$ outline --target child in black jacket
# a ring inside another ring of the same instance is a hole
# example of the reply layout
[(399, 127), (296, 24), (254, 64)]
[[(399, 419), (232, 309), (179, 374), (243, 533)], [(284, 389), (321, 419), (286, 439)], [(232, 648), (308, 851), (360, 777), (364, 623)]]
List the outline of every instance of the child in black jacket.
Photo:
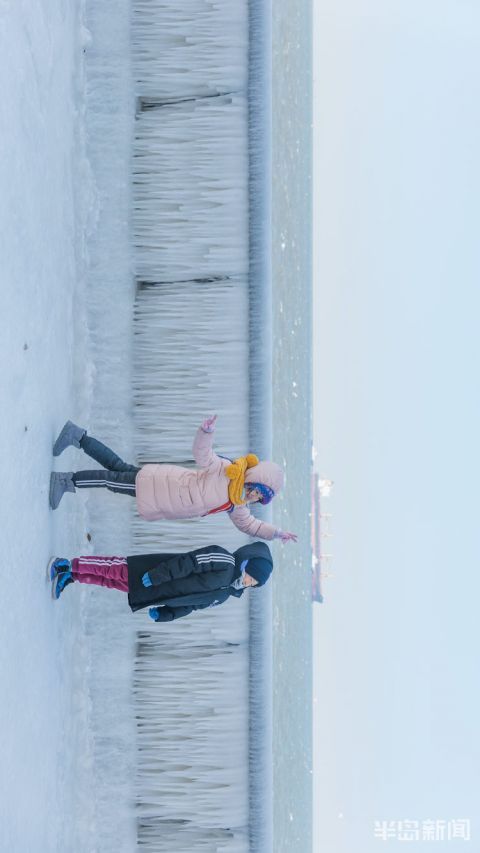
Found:
[(49, 564), (49, 576), (53, 583), (53, 598), (58, 599), (66, 587), (75, 581), (118, 589), (128, 593), (128, 600), (132, 612), (150, 606), (150, 617), (157, 622), (166, 622), (188, 615), (193, 611), (222, 604), (232, 596), (240, 597), (247, 586), (261, 586), (268, 580), (273, 568), (270, 550), (264, 542), (254, 542), (231, 553), (219, 545), (208, 546), (185, 553), (151, 554), (127, 557), (108, 557), (88, 556), (71, 559), (53, 558)]

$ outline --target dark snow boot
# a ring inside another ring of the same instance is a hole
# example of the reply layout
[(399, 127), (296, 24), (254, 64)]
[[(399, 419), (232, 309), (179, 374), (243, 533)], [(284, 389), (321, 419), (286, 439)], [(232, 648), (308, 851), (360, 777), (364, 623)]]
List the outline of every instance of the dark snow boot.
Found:
[(73, 480), (73, 472), (52, 472), (50, 480), (50, 484), (49, 499), (51, 508), (56, 510), (65, 492), (76, 492)]
[(53, 455), (56, 456), (60, 455), (68, 446), (74, 446), (80, 449), (80, 441), (86, 433), (85, 429), (81, 428), (70, 421), (67, 421), (61, 431), (53, 447)]

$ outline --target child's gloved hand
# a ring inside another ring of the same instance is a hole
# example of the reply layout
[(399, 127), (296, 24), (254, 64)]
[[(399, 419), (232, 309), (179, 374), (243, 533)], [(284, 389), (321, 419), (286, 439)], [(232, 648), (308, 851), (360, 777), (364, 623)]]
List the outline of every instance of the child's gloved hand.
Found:
[(274, 538), (278, 538), (284, 543), (289, 541), (298, 542), (298, 536), (291, 532), (285, 532), (279, 529), (275, 533)]
[(213, 432), (215, 428), (215, 423), (218, 415), (214, 415), (209, 417), (205, 419), (201, 425), (202, 431), (209, 433)]
[(142, 577), (142, 583), (145, 587), (149, 587), (153, 585), (148, 572), (146, 572)]
[(157, 621), (159, 616), (159, 608), (157, 607), (151, 607), (153, 608), (149, 608), (149, 615), (152, 620)]

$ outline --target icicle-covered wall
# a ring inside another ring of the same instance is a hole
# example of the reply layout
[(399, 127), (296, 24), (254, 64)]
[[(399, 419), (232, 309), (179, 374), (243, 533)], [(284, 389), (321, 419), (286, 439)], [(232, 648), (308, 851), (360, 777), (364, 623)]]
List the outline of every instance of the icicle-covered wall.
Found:
[[(188, 626), (173, 625), (174, 630), (139, 635), (135, 671), (134, 690), (141, 716), (138, 721), (139, 773), (137, 778), (139, 803), (138, 814), (140, 847), (149, 850), (197, 850), (190, 846), (196, 833), (203, 842), (210, 841), (225, 833), (221, 850), (248, 851), (248, 765), (245, 759), (248, 749), (248, 697), (244, 694), (248, 676), (248, 641), (228, 625), (229, 640), (220, 638), (218, 625), (216, 633), (212, 632), (212, 617), (206, 619), (204, 614), (195, 614)], [(175, 843), (163, 836), (162, 828), (171, 822), (177, 824)], [(233, 622), (246, 621), (238, 619), (232, 609), (229, 617)], [(198, 849), (217, 850), (212, 846)], [(225, 619), (222, 633), (227, 633)]]
[[(143, 631), (138, 640), (134, 679), (140, 750), (137, 766), (137, 804), (139, 844), (152, 851), (226, 850), (241, 853), (248, 850), (248, 730), (249, 708), (248, 683), (248, 597), (217, 608), (194, 614), (191, 618)], [(192, 466), (192, 443), (197, 427), (207, 413), (219, 412), (217, 452), (235, 456), (246, 450), (248, 441), (248, 283), (245, 277), (227, 279), (138, 285), (134, 318), (134, 367), (135, 441), (141, 461), (169, 461)], [(202, 519), (154, 524), (136, 518), (133, 525), (135, 550), (184, 550), (217, 542), (233, 550), (245, 541), (226, 515)], [(170, 820), (176, 821), (175, 847), (170, 836), (159, 830)]]
[[(252, 393), (252, 351), (259, 365), (269, 340), (269, 322), (251, 324), (252, 291), (266, 271), (251, 255), (253, 199), (258, 221), (253, 240), (262, 249), (268, 228), (268, 207), (257, 202), (248, 173), (252, 161), (261, 173), (263, 152), (257, 144), (252, 156), (251, 55), (251, 11), (248, 0), (112, 0), (108, 5), (86, 0), (88, 153), (96, 184), (89, 281), (92, 400), (89, 427), (129, 460), (193, 464), (191, 448), (196, 427), (208, 413), (218, 412), (216, 451), (229, 456), (266, 448), (269, 443), (249, 444), (261, 432), (259, 393), (268, 409), (269, 389), (264, 376)], [(268, 832), (252, 834), (249, 791), (256, 749), (265, 756), (263, 741), (269, 737), (264, 697), (255, 705), (261, 741), (255, 742), (255, 727), (249, 725), (255, 683), (251, 671), (249, 596), (169, 625), (153, 625), (144, 611), (131, 616), (120, 594), (101, 595), (90, 589), (88, 622), (92, 645), (92, 697), (95, 720), (97, 792), (103, 812), (115, 815), (100, 835), (98, 850), (131, 853), (133, 824), (138, 848), (150, 853), (244, 853), (268, 849)], [(133, 502), (111, 494), (92, 494), (89, 503), (94, 550), (114, 552), (181, 551), (218, 541), (232, 551), (246, 541), (224, 514), (194, 521), (146, 523), (135, 514)], [(261, 623), (262, 603), (268, 616), (268, 595), (258, 590), (256, 634), (260, 651), (256, 672), (268, 679)], [(262, 820), (262, 795), (268, 797), (263, 756), (255, 786), (255, 821)]]
[(193, 462), (192, 445), (195, 430), (207, 413), (220, 411), (215, 448), (225, 455), (238, 454), (246, 446), (248, 435), (249, 357), (248, 326), (248, 280), (240, 277), (151, 285), (139, 284), (134, 312), (134, 329), (135, 333), (133, 398), (135, 407), (135, 444), (140, 461)]
[(246, 97), (244, 93), (196, 99), (142, 110), (137, 119), (133, 173), (135, 193), (134, 200), (134, 227), (137, 277), (146, 281), (190, 280), (205, 277), (246, 274), (248, 269), (248, 133)]
[[(134, 2), (133, 51), (138, 101), (133, 167), (134, 187), (134, 234), (137, 286), (134, 321), (134, 382), (135, 441), (140, 461), (167, 461), (193, 465), (191, 446), (198, 425), (207, 413), (218, 412), (217, 452), (235, 456), (248, 450), (249, 365), (248, 112), (248, 3), (191, 1), (184, 4)], [(178, 623), (143, 631), (138, 639), (134, 683), (140, 747), (137, 768), (138, 845), (149, 851), (219, 851), (245, 853), (249, 850), (249, 706), (248, 597), (215, 610), (202, 612)], [(245, 541), (226, 516), (200, 520), (162, 523), (157, 531), (136, 517), (133, 527), (136, 550), (184, 550), (217, 541), (232, 550)]]
[(176, 0), (133, 0), (132, 49), (138, 95), (143, 99), (158, 102), (198, 98), (237, 91), (246, 92), (248, 77), (248, 49), (249, 5), (246, 0), (185, 0), (180, 3)]

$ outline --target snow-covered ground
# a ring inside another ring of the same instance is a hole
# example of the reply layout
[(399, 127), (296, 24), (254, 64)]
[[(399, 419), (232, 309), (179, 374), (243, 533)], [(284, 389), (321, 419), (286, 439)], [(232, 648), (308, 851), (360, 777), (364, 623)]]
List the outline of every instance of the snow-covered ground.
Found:
[(73, 0), (0, 0), (0, 141), (0, 443), (2, 463), (1, 511), (2, 543), (1, 553), (2, 607), (0, 622), (0, 849), (9, 853), (85, 852), (94, 849), (94, 809), (88, 783), (92, 752), (88, 723), (90, 711), (86, 681), (89, 664), (88, 650), (82, 645), (84, 596), (81, 590), (57, 603), (52, 601), (45, 570), (50, 554), (71, 554), (88, 546), (85, 505), (81, 499), (65, 501), (55, 514), (49, 509), (48, 496), (52, 441), (66, 417), (83, 418), (87, 409), (83, 280), (85, 267), (84, 226), (78, 196), (82, 194), (81, 105), (82, 32), (81, 5)]

